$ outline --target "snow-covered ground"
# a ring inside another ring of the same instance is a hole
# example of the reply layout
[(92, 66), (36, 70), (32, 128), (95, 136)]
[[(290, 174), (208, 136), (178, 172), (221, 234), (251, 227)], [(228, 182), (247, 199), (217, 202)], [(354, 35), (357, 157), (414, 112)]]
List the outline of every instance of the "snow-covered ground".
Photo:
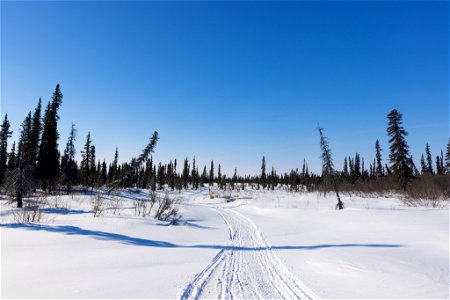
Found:
[(332, 194), (324, 197), (314, 193), (292, 194), (282, 191), (250, 191), (232, 192), (238, 199), (227, 203), (223, 197), (210, 198), (207, 190), (170, 194), (180, 199), (181, 223), (177, 226), (134, 215), (136, 199), (147, 198), (147, 191), (126, 191), (121, 194), (121, 207), (115, 214), (109, 209), (101, 217), (93, 218), (91, 195), (58, 196), (59, 205), (64, 209), (45, 208), (42, 223), (14, 224), (11, 206), (2, 201), (1, 222), (1, 297), (7, 298), (272, 298), (449, 298), (449, 208), (406, 208), (398, 198), (378, 198), (342, 197), (347, 207), (342, 211), (334, 210), (335, 198)]

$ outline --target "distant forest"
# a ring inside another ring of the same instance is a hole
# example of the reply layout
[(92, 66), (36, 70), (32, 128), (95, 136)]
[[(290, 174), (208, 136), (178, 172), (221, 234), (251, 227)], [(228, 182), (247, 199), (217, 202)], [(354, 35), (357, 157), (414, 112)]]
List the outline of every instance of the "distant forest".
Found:
[(222, 173), (221, 166), (213, 161), (207, 166), (198, 166), (194, 158), (179, 162), (175, 159), (165, 163), (155, 163), (149, 154), (153, 151), (159, 138), (158, 133), (153, 133), (149, 144), (142, 155), (126, 163), (118, 164), (119, 150), (115, 148), (115, 156), (112, 162), (96, 160), (96, 149), (89, 132), (81, 154), (81, 161), (75, 161), (76, 150), (74, 144), (77, 138), (76, 128), (73, 123), (63, 154), (58, 149), (59, 138), (58, 127), (59, 118), (58, 112), (63, 100), (63, 95), (58, 84), (43, 113), (41, 98), (34, 111), (27, 114), (21, 126), (19, 140), (8, 144), (11, 134), (8, 116), (4, 116), (0, 132), (0, 183), (2, 191), (17, 201), (18, 207), (22, 207), (22, 199), (39, 189), (48, 194), (61, 193), (73, 193), (102, 187), (107, 188), (113, 186), (125, 188), (134, 187), (153, 191), (168, 190), (197, 189), (214, 185), (220, 190), (263, 189), (283, 189), (293, 192), (319, 191), (324, 192), (332, 191), (386, 194), (392, 192), (401, 193), (412, 198), (435, 199), (450, 199), (450, 138), (447, 142), (446, 152), (440, 151), (440, 155), (432, 157), (429, 145), (424, 145), (424, 151), (418, 164), (413, 159), (409, 152), (407, 140), (407, 132), (402, 124), (402, 114), (394, 108), (387, 116), (387, 129), (389, 148), (387, 157), (383, 157), (383, 153), (378, 140), (374, 141), (374, 160), (366, 160), (357, 153), (353, 156), (346, 157), (342, 163), (342, 170), (338, 171), (333, 161), (331, 148), (322, 128), (318, 129), (318, 139), (322, 152), (322, 174), (315, 174), (308, 170), (308, 164), (305, 160), (301, 169), (293, 169), (288, 173), (280, 174), (273, 168), (267, 170), (265, 156), (262, 157), (261, 174), (241, 176), (236, 170), (231, 178)]

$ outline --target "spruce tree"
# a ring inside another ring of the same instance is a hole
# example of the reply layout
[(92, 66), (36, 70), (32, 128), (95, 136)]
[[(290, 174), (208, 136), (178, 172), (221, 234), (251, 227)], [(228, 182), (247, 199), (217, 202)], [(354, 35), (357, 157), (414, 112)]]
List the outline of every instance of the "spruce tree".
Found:
[(214, 179), (214, 166), (213, 159), (211, 162), (209, 176), (209, 192), (211, 192), (211, 186), (213, 185)]
[(204, 165), (204, 167), (201, 177), (201, 187), (205, 186), (204, 185), (207, 181), (207, 176), (208, 178), (207, 174), (206, 165)]
[(425, 161), (424, 155), (422, 153), (420, 162), (421, 166), (421, 174), (423, 175), (428, 172), (428, 169), (427, 165)]
[(90, 132), (88, 132), (85, 145), (84, 146), (84, 150), (80, 153), (82, 153), (82, 158), (80, 167), (81, 177), (81, 182), (83, 186), (88, 187), (90, 183), (90, 181), (92, 174), (91, 164), (92, 158), (91, 149), (92, 151), (92, 141), (90, 136)]
[(264, 190), (266, 188), (267, 184), (266, 171), (266, 167), (265, 156), (262, 157), (261, 172), (261, 184)]
[(328, 140), (323, 133), (323, 128), (319, 127), (318, 129), (320, 137), (320, 147), (322, 151), (321, 155), (322, 161), (322, 177), (326, 185), (332, 183), (337, 197), (338, 202), (336, 208), (340, 210), (344, 208), (344, 204), (341, 200), (339, 194), (336, 181), (334, 177), (334, 169), (331, 150), (329, 147)]
[(117, 167), (118, 169), (118, 156), (119, 156), (118, 152), (118, 148), (116, 146), (114, 158), (112, 166), (113, 170), (112, 175), (113, 173), (113, 180), (112, 180), (113, 182), (116, 178), (118, 174), (117, 171), (118, 171)]
[(31, 113), (29, 113), (22, 124), (21, 129), (17, 159), (16, 168), (8, 172), (5, 185), (5, 190), (7, 194), (15, 198), (17, 202), (17, 207), (19, 208), (23, 207), (23, 197), (26, 197), (33, 189), (35, 185), (33, 174), (33, 165), (34, 159), (32, 146)]
[(107, 165), (105, 159), (104, 159), (102, 164), (101, 175), (101, 185), (104, 186), (107, 182)]
[(445, 163), (444, 168), (445, 174), (450, 174), (450, 137), (447, 144), (447, 146), (445, 158)]
[(38, 177), (42, 183), (42, 189), (47, 190), (50, 195), (54, 188), (56, 178), (59, 171), (59, 161), (58, 142), (59, 136), (57, 128), (57, 123), (59, 119), (58, 110), (62, 102), (63, 95), (61, 93), (59, 84), (58, 84), (53, 94), (51, 103), (50, 101), (47, 106), (44, 117), (43, 130), (38, 155), (38, 160), (37, 164), (38, 170)]
[[(381, 152), (382, 150), (379, 143), (378, 139), (377, 138), (375, 146), (376, 154), (376, 169), (375, 174), (376, 172), (376, 177), (379, 178), (383, 177), (384, 173), (383, 171), (382, 158)], [(375, 165), (374, 166), (375, 168)]]
[(17, 166), (16, 151), (16, 144), (14, 140), (11, 150), (11, 151), (8, 156), (8, 159), (7, 170), (10, 171), (14, 170)]
[(96, 161), (96, 157), (95, 146), (93, 145), (91, 145), (90, 154), (89, 164), (90, 174), (89, 183), (92, 189), (94, 188), (96, 180), (97, 174)]
[(221, 166), (219, 163), (218, 168), (218, 174), (217, 179), (219, 188), (222, 189), (222, 175), (221, 170)]
[(188, 160), (187, 156), (184, 161), (183, 172), (182, 174), (183, 188), (186, 189), (188, 188), (190, 168), (188, 161)]
[(349, 176), (348, 165), (347, 158), (345, 157), (344, 159), (343, 172), (344, 177), (348, 177)]
[(78, 174), (78, 168), (77, 164), (75, 160), (76, 148), (75, 150), (76, 132), (75, 125), (72, 123), (70, 132), (63, 155), (61, 159), (62, 181), (64, 185), (66, 185), (68, 194), (72, 192), (72, 188), (76, 181)]
[(193, 158), (191, 174), (191, 182), (193, 189), (197, 189), (198, 187), (199, 186), (195, 183), (197, 182), (196, 168), (195, 155)]
[(429, 145), (427, 142), (426, 147), (426, 160), (427, 172), (431, 174), (433, 174), (432, 157)]
[(7, 169), (7, 146), (8, 138), (11, 137), (12, 131), (10, 131), (10, 124), (6, 113), (5, 116), (1, 126), (0, 133), (0, 186), (3, 184)]
[(34, 112), (32, 119), (31, 129), (32, 133), (31, 137), (33, 156), (34, 157), (33, 161), (33, 165), (36, 169), (37, 167), (37, 163), (39, 148), (40, 136), (42, 131), (41, 110), (41, 98), (39, 98), (38, 104)]
[(409, 152), (409, 147), (406, 141), (407, 132), (405, 130), (402, 125), (402, 114), (395, 109), (394, 109), (387, 115), (388, 121), (388, 125), (387, 132), (389, 137), (390, 149), (390, 154), (389, 156), (391, 164), (390, 171), (396, 176), (401, 187), (405, 189), (413, 177), (413, 169), (411, 165), (410, 157)]

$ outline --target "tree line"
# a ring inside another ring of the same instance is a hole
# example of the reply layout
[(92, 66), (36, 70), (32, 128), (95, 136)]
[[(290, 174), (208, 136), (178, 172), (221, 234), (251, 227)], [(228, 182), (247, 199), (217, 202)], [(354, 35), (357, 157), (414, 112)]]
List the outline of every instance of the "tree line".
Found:
[[(81, 153), (81, 161), (76, 161), (76, 149), (77, 131), (75, 125), (71, 124), (71, 129), (63, 153), (58, 150), (59, 136), (58, 125), (59, 117), (58, 113), (62, 103), (63, 95), (58, 84), (42, 115), (42, 99), (40, 97), (34, 111), (27, 114), (20, 128), (19, 142), (14, 141), (8, 152), (8, 140), (12, 134), (7, 114), (4, 117), (0, 130), (0, 185), (3, 191), (16, 199), (18, 207), (22, 207), (22, 198), (39, 188), (49, 194), (62, 190), (67, 193), (73, 193), (76, 187), (92, 189), (105, 186), (136, 187), (153, 191), (167, 189), (175, 190), (194, 189), (215, 185), (222, 190), (230, 190), (250, 188), (259, 189), (275, 189), (281, 187), (293, 192), (323, 190), (335, 190), (340, 201), (338, 189), (370, 191), (393, 190), (414, 191), (414, 187), (425, 183), (441, 190), (444, 197), (450, 197), (450, 138), (445, 153), (441, 150), (433, 161), (430, 147), (427, 143), (420, 160), (420, 169), (415, 164), (406, 141), (407, 133), (403, 126), (402, 114), (394, 108), (388, 115), (387, 134), (389, 138), (389, 154), (387, 159), (383, 160), (379, 139), (374, 142), (374, 160), (367, 161), (357, 153), (353, 156), (344, 157), (342, 171), (335, 171), (330, 147), (323, 128), (319, 128), (320, 146), (322, 153), (322, 174), (316, 174), (309, 171), (307, 162), (303, 160), (302, 168), (279, 174), (273, 166), (269, 171), (266, 166), (266, 158), (262, 157), (261, 174), (240, 176), (235, 168), (233, 176), (229, 177), (222, 173), (221, 166), (213, 161), (207, 166), (199, 167), (194, 156), (191, 161), (186, 157), (181, 164), (175, 159), (163, 164), (154, 162), (152, 158), (146, 159), (133, 159), (129, 162), (119, 164), (119, 151), (116, 146), (113, 162), (97, 161), (95, 143), (89, 131)], [(152, 139), (153, 147), (159, 138), (156, 131)]]

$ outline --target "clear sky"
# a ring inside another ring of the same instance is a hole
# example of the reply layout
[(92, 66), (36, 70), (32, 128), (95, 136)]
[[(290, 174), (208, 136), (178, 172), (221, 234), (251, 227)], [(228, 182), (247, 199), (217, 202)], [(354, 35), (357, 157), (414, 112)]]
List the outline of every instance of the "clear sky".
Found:
[(65, 144), (72, 121), (78, 130), (78, 155), (89, 130), (97, 150), (97, 158), (111, 160), (117, 145), (122, 162), (139, 154), (154, 130), (158, 130), (161, 137), (154, 156), (158, 162), (195, 156), (202, 167), (212, 159), (230, 176), (235, 166), (239, 173), (259, 174), (262, 155), (266, 156), (267, 164), (282, 172), (299, 167), (305, 157), (312, 171), (320, 172), (320, 152), (317, 124), (325, 128), (338, 170), (342, 167), (344, 157), (359, 152), (366, 160), (366, 168), (373, 159), (375, 139), (379, 139), (387, 159), (386, 116), (393, 107), (403, 113), (410, 146), (416, 162), (428, 142), (434, 155), (446, 146), (449, 135), (449, 5), (447, 1), (301, 2), (14, 2), (1, 1), (1, 115), (8, 113), (17, 140), (20, 125), (29, 110), (34, 110), (40, 95), (46, 104), (58, 82), (64, 95), (59, 126), (61, 151)]

